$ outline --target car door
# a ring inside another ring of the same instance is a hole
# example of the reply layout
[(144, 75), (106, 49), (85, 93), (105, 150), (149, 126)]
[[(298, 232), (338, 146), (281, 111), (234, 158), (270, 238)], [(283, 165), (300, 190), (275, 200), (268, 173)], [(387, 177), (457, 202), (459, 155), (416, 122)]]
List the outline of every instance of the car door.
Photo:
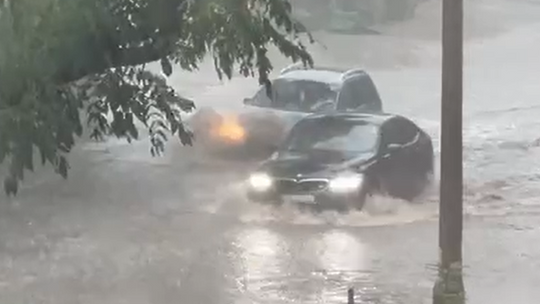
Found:
[(247, 106), (244, 110), (244, 113), (249, 115), (252, 119), (249, 120), (254, 124), (250, 128), (267, 128), (268, 126), (259, 122), (263, 121), (271, 120), (272, 122), (279, 123), (283, 129), (284, 136), (296, 123), (309, 114), (297, 111), (289, 111), (281, 104), (276, 104), (268, 94), (266, 87), (263, 84), (259, 89), (255, 95), (251, 98), (246, 98), (243, 103)]
[(420, 131), (413, 123), (406, 119), (401, 117), (395, 117), (384, 123), (381, 129), (381, 137), (382, 141), (381, 150), (381, 164), (380, 168), (383, 186), (391, 195), (402, 197), (415, 187), (418, 174), (417, 158), (415, 155), (417, 148), (415, 142), (419, 139)]

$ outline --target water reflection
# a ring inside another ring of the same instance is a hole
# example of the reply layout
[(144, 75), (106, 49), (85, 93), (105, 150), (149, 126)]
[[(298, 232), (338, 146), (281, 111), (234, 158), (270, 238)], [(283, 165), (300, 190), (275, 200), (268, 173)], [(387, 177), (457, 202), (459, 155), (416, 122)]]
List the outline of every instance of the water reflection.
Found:
[(368, 251), (366, 244), (362, 243), (358, 237), (344, 230), (332, 230), (319, 235), (313, 242), (314, 251), (316, 255), (317, 266), (321, 268), (324, 275), (324, 282), (321, 287), (318, 302), (327, 303), (336, 302), (345, 302), (347, 294), (347, 288), (354, 287), (359, 295), (366, 292), (372, 294), (374, 288), (370, 281), (371, 277), (368, 268), (370, 265), (367, 257)]
[(333, 269), (337, 271), (348, 272), (364, 271), (366, 267), (365, 253), (366, 255), (366, 246), (355, 236), (346, 231), (338, 230), (333, 230), (322, 234), (322, 236), (316, 240), (315, 244), (317, 252), (319, 255), (319, 261), (321, 266), (326, 269)]
[(237, 303), (251, 302), (280, 303), (288, 302), (319, 303), (344, 302), (347, 298), (347, 290), (350, 286), (355, 288), (357, 295), (357, 299), (366, 301), (380, 300), (382, 296), (375, 284), (369, 269), (373, 267), (370, 262), (368, 247), (352, 232), (339, 229), (333, 229), (317, 233), (282, 235), (268, 227), (244, 227), (234, 238), (234, 247), (230, 261), (235, 262), (236, 294)]
[(234, 243), (238, 256), (240, 259), (237, 266), (237, 286), (239, 290), (253, 302), (281, 301), (286, 300), (287, 283), (287, 278), (290, 272), (287, 262), (290, 258), (289, 248), (287, 242), (276, 233), (268, 229), (261, 227), (242, 230), (237, 236)]

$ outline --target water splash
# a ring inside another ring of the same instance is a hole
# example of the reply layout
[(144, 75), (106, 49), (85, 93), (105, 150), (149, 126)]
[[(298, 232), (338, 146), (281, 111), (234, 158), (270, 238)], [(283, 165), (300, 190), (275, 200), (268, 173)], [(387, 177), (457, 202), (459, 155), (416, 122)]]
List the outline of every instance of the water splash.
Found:
[(364, 209), (360, 211), (351, 211), (344, 213), (332, 210), (317, 212), (294, 205), (286, 205), (278, 206), (258, 204), (248, 201), (244, 194), (244, 186), (242, 182), (226, 185), (211, 194), (202, 194), (196, 199), (208, 202), (200, 208), (205, 212), (236, 219), (245, 224), (264, 224), (271, 223), (285, 225), (299, 225), (310, 226), (317, 225), (349, 227), (368, 227), (373, 226), (396, 225), (432, 219), (437, 213), (437, 205), (433, 196), (433, 191), (430, 187), (423, 196), (418, 198), (416, 202), (409, 202), (393, 198), (381, 196), (373, 196), (369, 198)]

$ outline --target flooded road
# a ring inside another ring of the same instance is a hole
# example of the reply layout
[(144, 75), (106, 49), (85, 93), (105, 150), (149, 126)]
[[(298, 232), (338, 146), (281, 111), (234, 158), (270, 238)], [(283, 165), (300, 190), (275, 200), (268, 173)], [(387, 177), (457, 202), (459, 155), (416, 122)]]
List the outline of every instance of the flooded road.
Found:
[[(412, 205), (386, 198), (373, 198), (365, 213), (341, 215), (330, 212), (317, 215), (302, 213), (292, 208), (274, 209), (251, 205), (242, 197), (241, 182), (251, 165), (209, 160), (192, 148), (183, 148), (171, 142), (164, 158), (151, 158), (147, 142), (128, 144), (112, 140), (104, 144), (85, 143), (71, 157), (73, 170), (67, 182), (45, 171), (33, 175), (16, 199), (0, 198), (0, 303), (98, 304), (143, 303), (345, 303), (347, 287), (356, 287), (359, 303), (395, 304), (430, 303), (431, 291), (436, 274), (438, 225), (436, 189), (419, 200), (422, 204)], [(540, 5), (538, 1), (468, 0), (465, 84), (465, 141), (466, 215), (464, 236), (466, 287), (470, 304), (497, 303), (536, 304), (540, 292), (534, 287), (540, 285), (540, 202), (540, 148), (538, 144), (540, 125), (539, 87), (540, 71)], [(402, 26), (383, 28), (384, 36), (358, 37), (317, 34), (320, 43), (312, 48), (320, 64), (365, 66), (374, 78), (388, 111), (410, 116), (429, 132), (438, 143), (440, 83), (437, 5), (428, 1), (416, 19)], [(187, 95), (198, 100), (198, 105), (226, 106), (230, 103), (241, 104), (242, 97), (256, 89), (256, 80), (236, 79), (220, 85), (208, 63), (198, 74), (175, 74), (170, 81)], [(356, 49), (343, 47), (355, 39)], [(286, 64), (278, 60), (277, 68)]]

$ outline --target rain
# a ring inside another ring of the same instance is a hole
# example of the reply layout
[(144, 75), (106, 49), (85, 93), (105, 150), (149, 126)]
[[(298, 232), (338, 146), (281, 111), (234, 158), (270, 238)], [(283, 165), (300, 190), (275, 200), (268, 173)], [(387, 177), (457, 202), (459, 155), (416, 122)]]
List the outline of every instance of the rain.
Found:
[[(290, 206), (277, 207), (252, 204), (244, 195), (244, 182), (257, 160), (217, 158), (199, 146), (187, 147), (171, 139), (163, 156), (151, 157), (149, 141), (144, 138), (131, 143), (113, 138), (97, 143), (83, 136), (69, 158), (72, 168), (66, 181), (45, 166), (26, 178), (16, 197), (0, 196), (0, 303), (52, 303), (59, 304), (130, 303), (347, 303), (347, 289), (354, 286), (358, 303), (390, 304), (431, 303), (433, 283), (437, 275), (438, 249), (438, 171), (433, 185), (413, 203), (382, 196), (372, 196), (364, 210), (342, 214), (330, 211), (315, 214)], [(540, 0), (467, 0), (465, 4), (464, 128), (464, 272), (468, 304), (495, 303), (532, 304), (540, 297), (540, 247), (540, 205), (536, 199), (540, 194), (540, 107), (538, 103), (540, 70)], [(380, 34), (356, 35), (320, 30), (312, 31), (316, 42), (308, 47), (317, 64), (342, 68), (360, 67), (368, 71), (379, 91), (386, 111), (409, 117), (432, 137), (437, 157), (439, 152), (441, 69), (441, 0), (423, 1), (408, 20), (373, 25), (368, 28)], [(244, 108), (242, 100), (258, 91), (257, 79), (239, 76), (219, 81), (211, 59), (206, 60), (197, 72), (175, 71), (166, 81), (183, 95), (196, 101), (197, 108), (233, 113)], [(291, 62), (272, 52), (274, 76)], [(244, 131), (231, 126), (230, 137), (241, 137)], [(161, 71), (158, 62), (147, 67), (153, 71)]]

